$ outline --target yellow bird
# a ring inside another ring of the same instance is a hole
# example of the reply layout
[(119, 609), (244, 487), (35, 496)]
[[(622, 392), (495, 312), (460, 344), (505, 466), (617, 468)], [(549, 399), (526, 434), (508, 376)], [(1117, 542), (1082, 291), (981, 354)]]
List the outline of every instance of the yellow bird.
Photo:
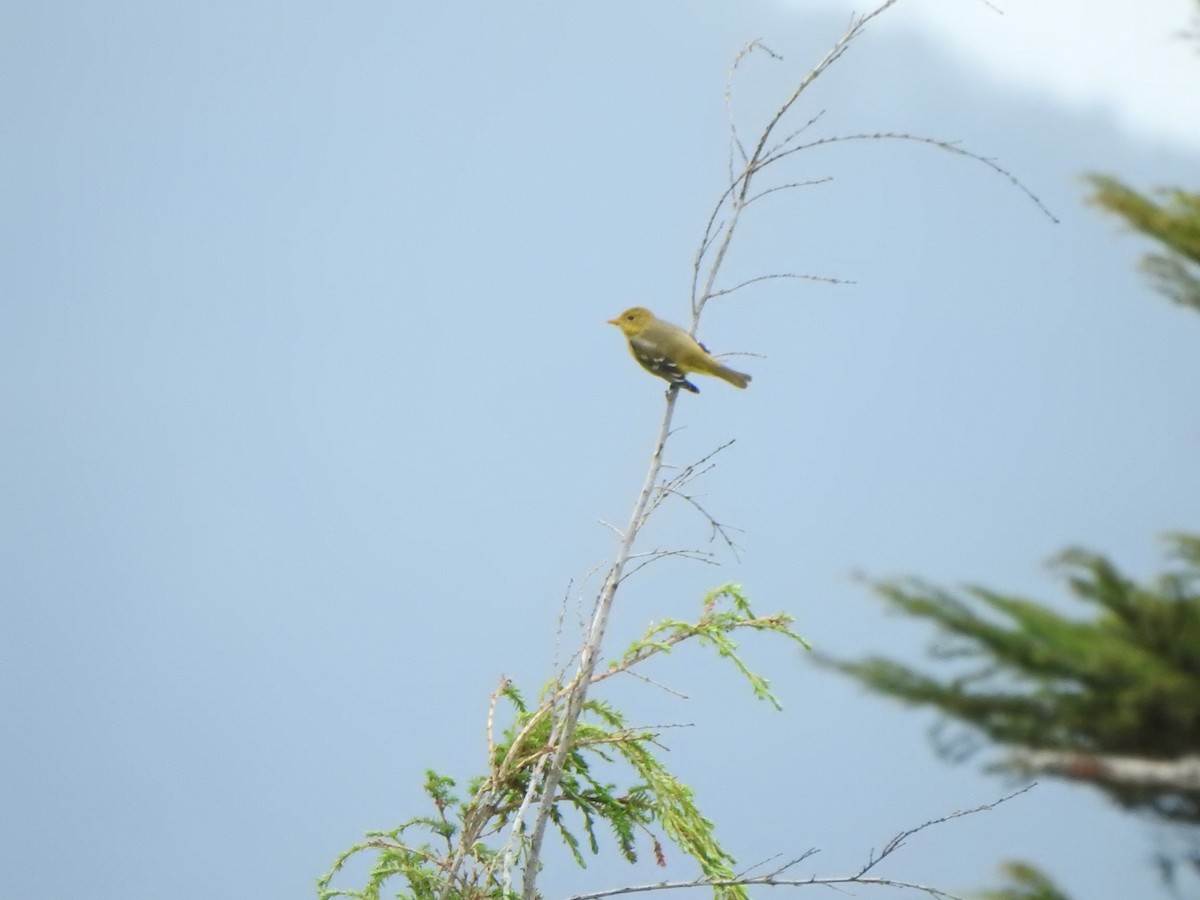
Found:
[(697, 373), (718, 377), (739, 388), (746, 388), (752, 377), (724, 366), (711, 356), (706, 347), (680, 327), (656, 318), (649, 309), (634, 306), (607, 322), (620, 328), (627, 339), (630, 351), (639, 364), (649, 372), (668, 381), (672, 385), (684, 388), (698, 394), (700, 389), (686, 379), (688, 374)]

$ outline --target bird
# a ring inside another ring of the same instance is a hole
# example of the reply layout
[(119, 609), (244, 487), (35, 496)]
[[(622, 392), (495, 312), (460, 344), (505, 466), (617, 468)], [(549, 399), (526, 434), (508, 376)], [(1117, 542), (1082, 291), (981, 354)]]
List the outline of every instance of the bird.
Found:
[(745, 388), (751, 380), (750, 375), (733, 370), (714, 359), (706, 347), (681, 328), (658, 318), (647, 308), (633, 306), (607, 322), (620, 328), (627, 339), (630, 351), (637, 362), (649, 372), (668, 381), (672, 387), (681, 387), (693, 393), (699, 393), (699, 389), (687, 379), (688, 374), (697, 373), (718, 377), (739, 388)]

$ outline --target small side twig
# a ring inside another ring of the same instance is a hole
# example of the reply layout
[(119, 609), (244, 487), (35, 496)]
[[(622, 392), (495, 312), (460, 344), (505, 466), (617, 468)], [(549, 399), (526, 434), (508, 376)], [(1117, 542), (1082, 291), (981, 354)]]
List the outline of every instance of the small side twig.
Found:
[(867, 861), (857, 874), (864, 875), (874, 869), (878, 864), (901, 848), (907, 839), (929, 828), (960, 818), (988, 811), (1031, 790), (1036, 786), (1036, 781), (1020, 789), (989, 803), (964, 810), (956, 811), (940, 817), (929, 820), (899, 833), (891, 838), (876, 856), (873, 850)]
[(1042, 200), (1013, 173), (997, 163), (994, 159), (964, 148), (957, 142), (904, 132), (884, 131), (877, 132), (827, 136), (782, 151), (766, 160), (765, 164), (774, 162), (801, 151), (841, 142), (871, 140), (885, 140), (908, 141), (929, 145), (953, 154), (961, 156), (982, 164), (1009, 182), (1021, 192), (1048, 218), (1057, 225), (1060, 221), (1049, 209)]
[(622, 579), (628, 578), (647, 566), (666, 558), (681, 558), (716, 566), (720, 565), (712, 553), (694, 549), (676, 549), (674, 550), (657, 550), (631, 555), (630, 561), (640, 560), (623, 574)]
[(930, 820), (899, 833), (891, 839), (877, 855), (873, 850), (867, 862), (854, 874), (839, 876), (811, 876), (807, 878), (782, 878), (778, 876), (815, 855), (819, 850), (810, 849), (769, 873), (749, 877), (748, 872), (765, 864), (757, 864), (738, 877), (725, 880), (700, 879), (620, 887), (574, 895), (566, 900), (594, 900), (626, 894), (695, 888), (768, 886), (773, 887), (798, 887), (817, 886), (834, 887), (855, 885), (893, 888), (921, 893), (939, 900), (963, 900), (958, 896), (930, 885), (869, 874), (878, 864), (904, 846), (907, 839), (925, 830), (952, 820), (992, 810), (1032, 789), (1036, 784), (1031, 784), (996, 800), (969, 809), (957, 811)]
[(854, 280), (840, 279), (835, 277), (790, 273), (773, 273), (758, 276), (745, 280), (729, 288), (715, 290), (709, 295), (710, 299), (731, 294), (743, 288), (763, 281), (780, 279), (813, 281), (830, 284), (854, 284)]

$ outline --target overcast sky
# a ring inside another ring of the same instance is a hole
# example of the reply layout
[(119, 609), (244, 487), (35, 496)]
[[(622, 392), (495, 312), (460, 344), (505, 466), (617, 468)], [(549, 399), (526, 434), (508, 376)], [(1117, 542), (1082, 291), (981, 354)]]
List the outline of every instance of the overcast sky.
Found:
[[(583, 600), (636, 496), (661, 409), (661, 385), (637, 367), (607, 319), (636, 302), (683, 321), (696, 242), (727, 171), (726, 72), (739, 46), (760, 37), (784, 59), (758, 54), (740, 68), (733, 95), (738, 127), (750, 134), (845, 29), (848, 5), (755, 0), (437, 2), (87, 3), (19, 0), (0, 5), (0, 713), (0, 862), (14, 898), (303, 897), (337, 854), (364, 834), (427, 812), (418, 789), (428, 766), (466, 780), (481, 770), (487, 697), (505, 675), (533, 694), (553, 672), (562, 597)], [(813, 136), (895, 131), (958, 142), (1009, 170), (1061, 220), (1056, 224), (1008, 180), (980, 164), (913, 143), (852, 141), (797, 154), (778, 178), (822, 185), (775, 194), (747, 215), (722, 283), (780, 271), (835, 277), (846, 283), (770, 281), (712, 304), (699, 334), (715, 351), (747, 351), (748, 391), (711, 381), (681, 400), (668, 462), (681, 466), (736, 438), (701, 487), (705, 508), (743, 530), (740, 561), (717, 550), (721, 567), (664, 562), (624, 584), (609, 639), (614, 657), (651, 621), (693, 615), (709, 587), (738, 580), (762, 611), (787, 610), (817, 648), (845, 656), (879, 651), (921, 662), (930, 634), (886, 615), (855, 573), (983, 584), (1080, 612), (1044, 561), (1071, 544), (1102, 551), (1142, 578), (1162, 566), (1161, 532), (1200, 529), (1200, 320), (1153, 293), (1135, 269), (1148, 244), (1086, 204), (1085, 172), (1110, 172), (1138, 186), (1197, 186), (1200, 60), (1173, 35), (1190, 24), (1188, 3), (1005, 4), (899, 2), (804, 96), (796, 125), (822, 113)], [(932, 754), (929, 713), (898, 708), (812, 666), (792, 649), (746, 640), (748, 660), (771, 679), (784, 712), (757, 705), (725, 665), (693, 647), (652, 672), (689, 701), (629, 679), (604, 688), (635, 722), (691, 725), (664, 734), (675, 766), (742, 862), (822, 848), (802, 875), (844, 873), (902, 828), (995, 799), (1015, 786)], [(883, 873), (964, 892), (992, 883), (1001, 859), (1031, 859), (1081, 898), (1153, 896), (1155, 835), (1084, 788), (1047, 784), (997, 810), (921, 834)], [(635, 870), (607, 859), (583, 871), (553, 863), (546, 896), (661, 878), (649, 852)], [(642, 547), (709, 547), (703, 520), (668, 503)]]
[[(880, 19), (879, 31), (912, 32), (926, 36), (965, 69), (976, 72), (1004, 88), (1045, 97), (1078, 109), (1098, 109), (1114, 116), (1122, 126), (1145, 138), (1195, 148), (1200, 145), (1200, 46), (1186, 35), (1200, 33), (1200, 21), (1193, 0), (1157, 0), (1135, 3), (1124, 0), (1009, 0), (999, 3), (981, 0), (902, 0), (902, 13)], [(795, 10), (825, 8), (861, 13), (869, 7), (853, 0), (777, 0), (782, 6)]]

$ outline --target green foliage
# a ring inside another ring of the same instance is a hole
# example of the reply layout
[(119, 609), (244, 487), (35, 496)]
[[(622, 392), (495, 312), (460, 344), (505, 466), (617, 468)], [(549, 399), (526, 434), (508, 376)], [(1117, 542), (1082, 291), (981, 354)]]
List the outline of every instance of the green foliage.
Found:
[[(932, 623), (941, 634), (932, 652), (955, 670), (945, 677), (919, 671), (879, 656), (856, 662), (821, 660), (878, 691), (913, 704), (928, 704), (1000, 745), (1032, 749), (1169, 760), (1200, 752), (1200, 536), (1175, 535), (1170, 541), (1177, 567), (1145, 586), (1122, 575), (1108, 559), (1079, 550), (1067, 551), (1059, 560), (1072, 595), (1096, 609), (1093, 619), (1070, 619), (1034, 602), (971, 586), (957, 595), (919, 581), (883, 582), (875, 587), (892, 608)], [(1169, 819), (1200, 823), (1200, 793), (1181, 788), (1108, 782), (1097, 785), (1121, 804), (1150, 811)]]
[[(757, 699), (768, 701), (777, 709), (783, 708), (769, 689), (769, 681), (746, 667), (737, 652), (739, 646), (728, 636), (736, 629), (743, 628), (774, 633), (792, 640), (805, 649), (811, 649), (805, 639), (791, 630), (793, 619), (784, 614), (760, 617), (755, 616), (740, 585), (726, 584), (709, 593), (705, 598), (703, 616), (695, 623), (669, 619), (650, 627), (640, 640), (633, 643), (619, 663), (613, 663), (611, 671), (619, 671), (661, 652), (669, 652), (675, 644), (696, 637), (704, 644), (713, 647), (722, 658), (730, 660), (750, 685)], [(721, 601), (728, 601), (730, 608), (722, 608)]]
[(1000, 867), (1010, 883), (1002, 889), (986, 891), (981, 896), (983, 900), (1071, 900), (1050, 879), (1039, 870), (1031, 865), (1019, 862), (1007, 862)]
[(1200, 311), (1200, 194), (1176, 189), (1165, 189), (1157, 192), (1159, 200), (1138, 192), (1111, 177), (1094, 175), (1089, 178), (1094, 191), (1090, 200), (1098, 206), (1121, 217), (1133, 228), (1161, 244), (1164, 252), (1147, 254), (1141, 261), (1142, 270), (1149, 274), (1159, 290), (1178, 304)]
[[(531, 710), (516, 687), (507, 682), (495, 693), (489, 721), (488, 773), (471, 782), (469, 799), (455, 794), (453, 779), (428, 770), (424, 786), (435, 814), (412, 818), (391, 831), (373, 833), (341, 854), (317, 885), (322, 900), (338, 897), (379, 900), (386, 886), (391, 895), (413, 900), (508, 900), (520, 896), (506, 880), (508, 872), (524, 863), (528, 849), (521, 817), (530, 805), (530, 783), (553, 753), (552, 735), (570, 686), (556, 681), (547, 686), (537, 707)], [(719, 882), (734, 878), (734, 859), (716, 840), (713, 823), (701, 814), (692, 791), (669, 772), (656, 752), (659, 735), (650, 729), (629, 727), (622, 712), (593, 697), (584, 704), (549, 821), (578, 865), (585, 868), (587, 857), (601, 852), (605, 833), (626, 862), (637, 862), (639, 841), (649, 843), (657, 863), (665, 866), (666, 854), (659, 833), (698, 864), (704, 882)], [(783, 615), (756, 617), (741, 587), (726, 584), (706, 596), (701, 617), (694, 623), (672, 621), (655, 626), (616, 663), (593, 677), (593, 684), (613, 677), (693, 637), (728, 659), (747, 680), (756, 696), (778, 705), (765, 678), (746, 667), (729, 635), (739, 629), (770, 632), (807, 646), (791, 629), (791, 619)], [(335, 888), (332, 882), (351, 860), (362, 857), (372, 860), (363, 888)], [(748, 900), (744, 887), (713, 885), (718, 900)], [(490, 737), (500, 702), (510, 721), (497, 741)]]

